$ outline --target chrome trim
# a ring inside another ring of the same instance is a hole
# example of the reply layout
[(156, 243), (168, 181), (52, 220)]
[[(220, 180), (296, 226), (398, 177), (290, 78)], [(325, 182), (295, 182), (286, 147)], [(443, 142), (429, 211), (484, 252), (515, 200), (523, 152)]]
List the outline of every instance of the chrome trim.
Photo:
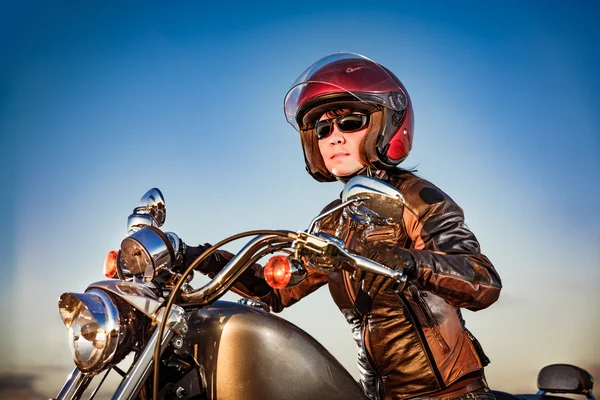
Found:
[(186, 390), (182, 387), (178, 387), (175, 393), (176, 397), (178, 398), (182, 398), (187, 394)]
[(128, 217), (127, 226), (127, 234), (128, 236), (132, 234), (145, 227), (149, 226), (158, 227), (158, 224), (156, 220), (152, 215), (148, 214), (137, 214), (133, 213)]
[(379, 196), (383, 196), (394, 199), (399, 198), (404, 204), (405, 200), (401, 192), (393, 186), (385, 182), (378, 179), (360, 175), (362, 176), (357, 176), (349, 180), (344, 187), (342, 194), (342, 201), (347, 201), (354, 198), (365, 197), (370, 197), (374, 195)]
[[(63, 293), (59, 300), (59, 312), (65, 326), (69, 329), (73, 359), (78, 368), (82, 371), (88, 373), (96, 373), (102, 370), (113, 358), (118, 348), (119, 338), (121, 328), (119, 322), (119, 312), (113, 301), (107, 293), (98, 289), (91, 289), (82, 294), (76, 293)], [(87, 312), (88, 318), (81, 315)], [(96, 340), (103, 345), (98, 347)], [(101, 335), (99, 340), (97, 334)]]
[[(342, 192), (342, 201), (358, 200), (362, 200), (362, 205), (376, 214), (381, 218), (394, 223), (401, 223), (403, 216), (403, 211), (405, 200), (401, 192), (393, 186), (380, 180), (365, 176), (356, 176), (347, 182)], [(357, 207), (353, 212), (360, 213)]]
[(321, 239), (324, 239), (333, 244), (341, 248), (344, 248), (344, 241), (337, 237), (333, 235), (324, 232), (320, 232), (314, 235), (315, 236)]
[(314, 218), (311, 222), (307, 231), (310, 235), (313, 231), (315, 227), (316, 222), (340, 209), (345, 207), (355, 202), (363, 200), (362, 198), (353, 198), (353, 199), (345, 201), (324, 213)]
[(166, 219), (166, 207), (164, 197), (161, 192), (158, 188), (152, 188), (142, 196), (138, 205), (139, 206), (134, 209), (134, 213), (139, 214), (149, 214), (153, 216), (156, 220), (158, 227), (162, 226)]
[[(150, 375), (153, 364), (153, 355), (157, 342), (159, 329), (155, 329), (150, 339), (143, 350), (134, 366), (133, 365), (128, 374), (113, 394), (112, 400), (129, 400), (134, 399), (144, 383)], [(168, 330), (162, 334), (161, 349), (161, 353), (165, 350), (174, 335), (174, 331)]]
[(173, 248), (170, 242), (172, 238), (169, 238), (156, 228), (145, 227), (133, 233), (121, 241), (121, 257), (129, 271), (135, 275), (143, 274), (145, 279), (153, 277), (156, 270), (163, 268), (169, 269), (173, 264), (174, 260), (172, 258), (173, 252)]
[(183, 337), (181, 335), (177, 335), (172, 339), (171, 343), (175, 349), (179, 350), (180, 349), (183, 347), (184, 341)]
[(295, 258), (299, 259), (304, 250), (307, 249), (312, 254), (327, 257), (334, 257), (346, 254), (344, 250), (344, 243), (339, 238), (323, 232), (319, 232), (316, 234), (311, 234), (304, 232), (298, 232), (297, 239), (293, 242), (292, 247), (295, 252)]
[[(185, 310), (179, 306), (172, 304), (169, 313), (166, 325), (166, 327), (173, 331), (177, 334), (183, 334), (187, 333), (187, 324), (185, 318)], [(162, 323), (162, 319), (164, 315), (165, 308), (163, 306), (153, 317), (153, 324), (158, 326)]]
[(292, 257), (288, 257), (290, 262), (291, 270), (290, 282), (285, 287), (290, 288), (296, 286), (306, 280), (308, 273), (307, 269), (304, 266), (301, 261), (296, 259)]
[(71, 373), (60, 392), (56, 397), (55, 400), (68, 400), (77, 399), (81, 397), (86, 389), (93, 378), (93, 376), (82, 372), (76, 367)]
[(187, 303), (197, 303), (204, 305), (211, 303), (223, 295), (233, 284), (238, 277), (251, 265), (250, 261), (258, 255), (269, 253), (272, 246), (283, 243), (291, 243), (296, 235), (296, 233), (288, 231), (281, 231), (281, 235), (260, 235), (248, 242), (210, 282), (200, 289), (187, 293), (181, 293), (182, 300)]
[(184, 245), (182, 241), (180, 239), (178, 235), (172, 232), (165, 232), (165, 235), (169, 240), (173, 249), (174, 254), (176, 259), (175, 261), (181, 262), (183, 259), (183, 253)]
[(407, 277), (402, 270), (394, 270), (380, 264), (360, 255), (354, 255), (347, 252), (353, 266), (367, 272), (369, 272), (390, 278), (395, 281), (395, 287), (392, 289), (399, 293), (403, 289), (406, 284)]
[(313, 235), (303, 232), (299, 232), (296, 240), (292, 245), (294, 251), (294, 255), (293, 259), (300, 261), (301, 260), (305, 262), (311, 268), (327, 272), (336, 270), (339, 266), (335, 259), (343, 254), (340, 250), (344, 248), (344, 243), (339, 238), (323, 232), (318, 232)]
[(89, 285), (86, 291), (93, 288), (98, 288), (114, 294), (150, 318), (154, 318), (155, 314), (162, 304), (158, 299), (157, 295), (144, 284), (139, 281), (106, 280), (93, 283)]
[(271, 311), (269, 305), (262, 301), (256, 299), (250, 298), (242, 298), (237, 302), (240, 304), (251, 307), (264, 310), (264, 311), (269, 312)]

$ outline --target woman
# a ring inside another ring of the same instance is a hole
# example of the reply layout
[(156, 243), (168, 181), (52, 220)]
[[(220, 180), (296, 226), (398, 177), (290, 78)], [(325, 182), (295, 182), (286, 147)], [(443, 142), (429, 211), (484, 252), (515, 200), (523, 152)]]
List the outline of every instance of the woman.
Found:
[[(284, 103), (286, 118), (300, 132), (308, 174), (320, 182), (346, 181), (357, 175), (370, 175), (394, 186), (404, 194), (403, 223), (364, 226), (342, 212), (335, 213), (321, 221), (320, 229), (343, 240), (347, 248), (391, 268), (401, 269), (408, 275), (408, 283), (400, 294), (388, 289), (386, 279), (378, 276), (340, 271), (326, 273), (309, 267), (309, 277), (297, 287), (278, 290), (267, 287), (258, 268), (243, 275), (235, 286), (237, 293), (258, 298), (270, 305), (274, 311), (280, 311), (327, 283), (332, 297), (350, 324), (358, 349), (358, 364), (364, 391), (370, 399), (400, 399), (420, 397), (451, 398), (493, 398), (484, 379), (483, 368), (489, 361), (477, 341), (465, 327), (459, 308), (474, 310), (485, 308), (497, 300), (501, 287), (500, 279), (491, 263), (481, 252), (476, 237), (465, 227), (462, 209), (434, 185), (397, 166), (411, 151), (413, 128), (413, 113), (411, 101), (402, 83), (386, 68), (360, 55), (340, 52), (323, 58), (306, 70), (287, 93)], [(200, 267), (201, 272), (212, 274), (220, 270), (233, 255), (221, 250)], [(190, 264), (205, 246), (186, 250), (186, 263)], [(341, 200), (336, 200), (324, 209), (335, 206)]]

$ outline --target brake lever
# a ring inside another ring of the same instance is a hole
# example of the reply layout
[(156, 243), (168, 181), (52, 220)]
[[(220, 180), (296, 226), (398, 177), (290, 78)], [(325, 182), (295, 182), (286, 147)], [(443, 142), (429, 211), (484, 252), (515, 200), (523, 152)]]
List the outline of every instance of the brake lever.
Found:
[(307, 251), (318, 256), (342, 259), (342, 265), (346, 264), (352, 268), (357, 268), (363, 271), (372, 273), (392, 279), (394, 283), (389, 287), (397, 293), (403, 290), (406, 284), (407, 277), (403, 270), (391, 269), (372, 260), (362, 256), (350, 253), (350, 251), (344, 247), (344, 243), (338, 238), (334, 236), (323, 232), (319, 232), (315, 234), (309, 234), (305, 232), (298, 232), (298, 238), (291, 244), (294, 251), (294, 256), (299, 259), (303, 253)]

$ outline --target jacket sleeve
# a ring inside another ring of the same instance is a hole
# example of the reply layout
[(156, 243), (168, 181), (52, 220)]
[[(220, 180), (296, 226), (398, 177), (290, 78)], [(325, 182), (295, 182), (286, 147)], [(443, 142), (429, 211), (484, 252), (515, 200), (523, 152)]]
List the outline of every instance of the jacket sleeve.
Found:
[[(298, 285), (290, 288), (279, 289), (275, 289), (268, 286), (262, 275), (262, 266), (258, 264), (254, 264), (251, 268), (246, 269), (237, 280), (231, 290), (240, 296), (256, 298), (268, 304), (274, 312), (280, 312), (285, 308), (290, 306), (327, 283), (327, 274), (323, 272), (307, 267), (308, 274), (306, 279)], [(207, 262), (203, 263), (198, 270), (212, 278), (234, 257), (234, 254), (223, 250), (218, 250), (209, 257)]]
[(404, 212), (404, 226), (412, 244), (408, 250), (414, 258), (418, 269), (414, 282), (419, 287), (440, 296), (453, 306), (476, 310), (486, 308), (497, 300), (502, 286), (500, 278), (490, 260), (481, 253), (479, 244), (475, 236), (465, 225), (463, 211), (451, 198), (427, 181), (416, 179), (401, 188), (406, 200)]

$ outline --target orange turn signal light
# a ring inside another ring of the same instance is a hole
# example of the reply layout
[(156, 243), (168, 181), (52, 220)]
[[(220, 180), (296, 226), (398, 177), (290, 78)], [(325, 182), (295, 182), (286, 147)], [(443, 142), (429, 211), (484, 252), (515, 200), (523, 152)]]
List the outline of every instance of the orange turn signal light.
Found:
[(264, 278), (268, 285), (276, 289), (283, 289), (290, 282), (291, 274), (291, 265), (289, 260), (286, 256), (278, 255), (270, 258), (263, 269)]
[(113, 250), (108, 253), (104, 262), (104, 273), (105, 277), (110, 278), (116, 277), (115, 276), (117, 272), (117, 263), (118, 251), (114, 250)]

